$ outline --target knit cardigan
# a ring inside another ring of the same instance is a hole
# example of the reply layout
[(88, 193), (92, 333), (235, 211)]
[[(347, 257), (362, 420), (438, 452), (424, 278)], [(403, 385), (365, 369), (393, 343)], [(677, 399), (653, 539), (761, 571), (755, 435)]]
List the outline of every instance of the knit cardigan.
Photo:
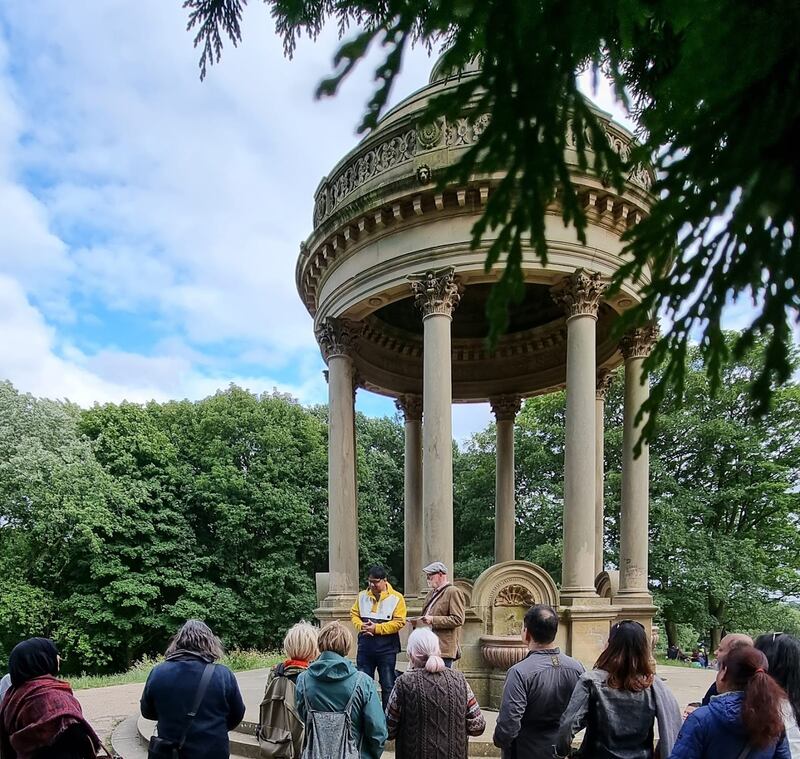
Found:
[(480, 735), (485, 731), (486, 723), (474, 695), (462, 673), (448, 668), (435, 674), (422, 669), (409, 669), (397, 679), (387, 707), (387, 724), (390, 739), (396, 738), (395, 754), (398, 759), (466, 759), (468, 752), (468, 735)]

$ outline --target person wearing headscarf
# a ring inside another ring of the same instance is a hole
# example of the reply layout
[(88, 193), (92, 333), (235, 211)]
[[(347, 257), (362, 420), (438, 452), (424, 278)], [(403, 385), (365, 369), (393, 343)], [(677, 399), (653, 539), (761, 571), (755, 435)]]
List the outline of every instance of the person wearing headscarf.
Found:
[(57, 678), (60, 660), (57, 648), (52, 640), (45, 638), (32, 638), (18, 644), (11, 652), (9, 660), (10, 687), (0, 706), (0, 759), (94, 759), (101, 744), (96, 733), (84, 717), (80, 705), (67, 682)]

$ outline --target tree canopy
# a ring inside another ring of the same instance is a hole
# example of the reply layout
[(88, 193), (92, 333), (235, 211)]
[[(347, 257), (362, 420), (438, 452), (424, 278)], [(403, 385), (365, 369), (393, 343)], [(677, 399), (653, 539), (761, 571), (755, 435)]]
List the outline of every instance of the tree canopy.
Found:
[[(766, 412), (775, 386), (789, 380), (792, 328), (800, 308), (800, 246), (797, 223), (800, 153), (794, 144), (800, 131), (800, 56), (795, 31), (800, 23), (800, 5), (790, 0), (765, 0), (756, 4), (732, 0), (605, 0), (590, 7), (575, 0), (384, 0), (378, 3), (355, 0), (266, 0), (289, 57), (302, 33), (315, 38), (329, 19), (337, 23), (341, 36), (349, 35), (336, 54), (333, 75), (320, 84), (319, 94), (331, 95), (376, 40), (384, 51), (360, 131), (376, 126), (409, 45), (443, 48), (445, 65), (455, 70), (480, 55), (481, 70), (431, 102), (425, 115), (428, 121), (469, 107), (492, 116), (474, 147), (438, 179), (442, 185), (469, 177), (477, 168), (506, 173), (472, 232), (475, 247), (488, 227), (501, 230), (487, 253), (487, 270), (503, 255), (506, 265), (488, 306), (493, 338), (505, 330), (508, 303), (522, 299), (521, 250), (529, 241), (546, 261), (545, 210), (559, 190), (564, 220), (583, 236), (587, 217), (570, 186), (564, 151), (568, 129), (576, 135), (579, 158), (586, 165), (591, 145), (596, 172), (618, 189), (631, 169), (642, 162), (652, 162), (657, 172), (652, 213), (626, 233), (626, 250), (611, 287), (651, 266), (655, 276), (643, 287), (641, 303), (627, 315), (620, 329), (647, 322), (654, 313), (663, 313), (670, 324), (645, 368), (665, 364), (647, 406), (655, 410), (670, 391), (682, 392), (689, 345), (697, 336), (712, 391), (719, 385), (727, 356), (742, 357), (759, 336), (768, 341), (762, 364), (752, 375), (749, 387), (755, 414)], [(226, 37), (235, 45), (242, 39), (241, 16), (246, 0), (184, 0), (200, 57), (201, 79), (220, 57)], [(587, 70), (612, 81), (615, 93), (639, 124), (639, 147), (624, 159), (612, 149), (597, 117), (579, 91), (578, 76)], [(732, 302), (752, 302), (752, 317), (733, 345), (722, 338), (723, 313)], [(645, 430), (649, 437), (654, 429), (652, 416)]]

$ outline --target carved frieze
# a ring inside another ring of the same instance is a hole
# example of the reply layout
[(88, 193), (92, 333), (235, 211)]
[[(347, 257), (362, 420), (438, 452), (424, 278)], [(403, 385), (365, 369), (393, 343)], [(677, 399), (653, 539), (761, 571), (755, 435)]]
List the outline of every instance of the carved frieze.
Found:
[(514, 420), (521, 407), (521, 397), (514, 395), (507, 395), (491, 398), (490, 403), (492, 411), (497, 421)]
[(597, 316), (601, 299), (607, 285), (602, 279), (600, 273), (579, 268), (551, 289), (551, 294), (555, 302), (562, 307), (568, 317), (582, 315)]
[(635, 328), (625, 335), (620, 342), (620, 349), (625, 360), (636, 358), (646, 358), (650, 353), (660, 334), (659, 323), (656, 321), (642, 327)]
[(527, 610), (528, 608), (536, 603), (535, 597), (530, 589), (520, 584), (510, 584), (503, 587), (496, 596), (494, 602), (494, 606), (499, 607), (523, 607)]
[(414, 421), (418, 422), (422, 420), (423, 408), (423, 400), (420, 395), (406, 394), (399, 397), (395, 400), (395, 407), (403, 414), (405, 422)]
[(331, 357), (342, 355), (351, 355), (363, 326), (361, 323), (339, 318), (328, 318), (315, 330), (315, 335), (324, 359), (327, 363)]
[(429, 271), (424, 274), (411, 278), (411, 286), (415, 299), (415, 304), (425, 317), (432, 315), (443, 315), (451, 317), (461, 298), (461, 288), (452, 267), (442, 269)]

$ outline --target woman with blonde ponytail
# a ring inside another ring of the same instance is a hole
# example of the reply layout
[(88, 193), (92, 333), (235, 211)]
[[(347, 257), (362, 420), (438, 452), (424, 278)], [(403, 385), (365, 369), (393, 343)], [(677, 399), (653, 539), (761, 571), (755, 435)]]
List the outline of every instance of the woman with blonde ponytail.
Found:
[(717, 675), (718, 696), (712, 698), (708, 706), (698, 708), (689, 715), (679, 734), (670, 759), (765, 759), (790, 759), (791, 755), (785, 733), (781, 707), (786, 698), (785, 692), (768, 673), (768, 660), (762, 652), (751, 646), (743, 646), (728, 653)]
[(479, 736), (485, 731), (486, 723), (471, 689), (462, 673), (446, 667), (441, 655), (438, 637), (430, 629), (420, 628), (412, 632), (408, 639), (407, 650), (410, 668), (397, 679), (389, 700), (386, 713), (389, 739), (396, 739), (395, 756), (399, 759), (463, 759), (467, 757), (468, 735)]

